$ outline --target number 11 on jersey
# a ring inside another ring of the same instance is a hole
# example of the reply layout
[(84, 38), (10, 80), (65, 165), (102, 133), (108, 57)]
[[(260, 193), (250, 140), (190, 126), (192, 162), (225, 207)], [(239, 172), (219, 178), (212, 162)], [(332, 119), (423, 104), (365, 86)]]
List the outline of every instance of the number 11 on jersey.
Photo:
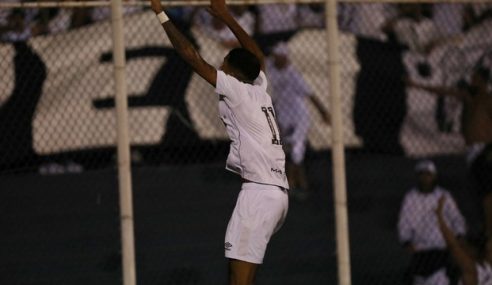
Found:
[(265, 116), (272, 134), (272, 144), (278, 145), (282, 145), (282, 141), (281, 141), (279, 129), (275, 119), (275, 116), (274, 111), (272, 107), (261, 107), (261, 109)]

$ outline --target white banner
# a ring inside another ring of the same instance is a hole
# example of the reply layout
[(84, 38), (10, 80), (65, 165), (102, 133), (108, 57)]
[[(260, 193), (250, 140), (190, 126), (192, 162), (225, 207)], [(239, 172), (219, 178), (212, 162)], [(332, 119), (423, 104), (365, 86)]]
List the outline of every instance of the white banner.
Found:
[[(115, 145), (116, 129), (114, 108), (97, 108), (95, 101), (113, 96), (113, 68), (111, 58), (111, 30), (109, 22), (103, 22), (61, 34), (32, 38), (28, 43), (42, 59), (46, 65), (47, 73), (42, 95), (38, 103), (32, 124), (34, 150), (41, 155), (73, 150), (86, 149)], [(195, 74), (185, 88), (185, 101), (190, 116), (180, 116), (179, 108), (167, 102), (180, 94), (167, 94), (164, 90), (162, 102), (134, 105), (129, 109), (131, 145), (159, 143), (166, 131), (166, 122), (173, 111), (182, 120), (185, 126), (196, 131), (199, 137), (205, 140), (226, 140), (227, 136), (217, 113), (217, 101), (213, 88)], [(128, 55), (127, 66), (128, 92), (132, 97), (147, 96), (163, 66), (177, 59), (164, 55), (170, 50), (170, 43), (151, 12), (125, 17), (125, 37)], [(463, 142), (457, 129), (447, 133), (439, 132), (434, 122), (436, 97), (415, 90), (407, 93), (407, 115), (400, 137), (407, 155), (418, 156), (463, 151)], [(307, 30), (298, 33), (288, 42), (292, 61), (302, 72), (306, 80), (327, 108), (329, 101), (324, 31), (318, 30)], [(354, 133), (352, 118), (355, 79), (359, 68), (355, 56), (355, 37), (343, 33), (341, 38), (343, 110), (345, 129), (345, 141), (348, 146), (360, 146), (361, 142)], [(1, 44), (0, 49), (2, 72), (0, 79), (0, 103), (5, 103), (14, 90), (14, 48), (9, 44)], [(227, 50), (194, 27), (193, 32), (204, 58), (215, 66), (219, 66)], [(310, 144), (316, 149), (329, 148), (331, 141), (329, 128), (313, 110), (311, 129), (309, 135)], [(415, 71), (415, 56), (407, 55), (404, 61), (411, 74)], [(181, 82), (180, 72), (168, 75), (171, 82)], [(432, 58), (429, 62), (435, 70), (439, 69), (440, 61)], [(433, 77), (429, 81), (440, 81)], [(380, 131), (384, 133), (384, 125)]]

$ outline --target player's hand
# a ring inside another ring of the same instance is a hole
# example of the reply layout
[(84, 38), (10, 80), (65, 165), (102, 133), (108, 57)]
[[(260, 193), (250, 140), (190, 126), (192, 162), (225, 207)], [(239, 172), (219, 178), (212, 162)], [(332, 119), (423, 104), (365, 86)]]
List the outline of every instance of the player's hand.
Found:
[(151, 9), (157, 14), (163, 11), (162, 5), (160, 1), (161, 0), (150, 0), (151, 4)]
[(211, 0), (211, 4), (209, 10), (209, 11), (213, 16), (220, 17), (229, 13), (226, 5), (225, 0)]

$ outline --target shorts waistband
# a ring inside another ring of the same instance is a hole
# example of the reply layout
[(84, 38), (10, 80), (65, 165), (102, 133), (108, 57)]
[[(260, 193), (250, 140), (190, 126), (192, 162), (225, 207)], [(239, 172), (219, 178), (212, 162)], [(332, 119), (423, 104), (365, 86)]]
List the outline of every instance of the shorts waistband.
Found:
[(243, 182), (241, 189), (244, 190), (276, 190), (287, 191), (284, 188), (276, 185), (267, 184), (263, 184), (254, 182)]

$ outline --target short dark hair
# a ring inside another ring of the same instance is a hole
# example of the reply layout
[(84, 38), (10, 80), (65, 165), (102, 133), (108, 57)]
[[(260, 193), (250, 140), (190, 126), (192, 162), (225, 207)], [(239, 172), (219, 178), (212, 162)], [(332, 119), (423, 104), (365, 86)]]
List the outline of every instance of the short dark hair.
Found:
[(254, 54), (247, 50), (243, 48), (233, 48), (228, 54), (226, 58), (228, 64), (233, 68), (241, 73), (246, 79), (250, 81), (254, 81), (258, 77), (260, 70), (260, 63), (258, 59)]

